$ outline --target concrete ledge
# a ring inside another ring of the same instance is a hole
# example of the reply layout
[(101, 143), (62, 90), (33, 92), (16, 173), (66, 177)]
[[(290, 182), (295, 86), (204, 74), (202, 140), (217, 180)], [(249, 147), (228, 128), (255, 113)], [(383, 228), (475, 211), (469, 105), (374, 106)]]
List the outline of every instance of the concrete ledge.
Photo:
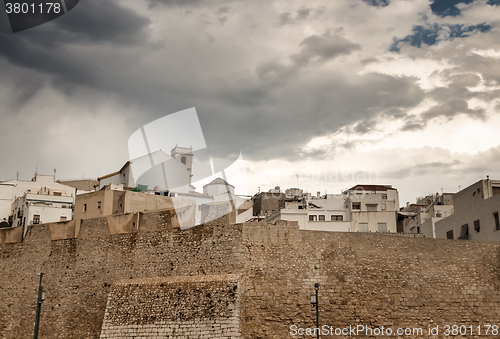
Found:
[(23, 240), (23, 227), (14, 227), (12, 228), (6, 228), (0, 229), (0, 243), (2, 244), (17, 243), (21, 243)]

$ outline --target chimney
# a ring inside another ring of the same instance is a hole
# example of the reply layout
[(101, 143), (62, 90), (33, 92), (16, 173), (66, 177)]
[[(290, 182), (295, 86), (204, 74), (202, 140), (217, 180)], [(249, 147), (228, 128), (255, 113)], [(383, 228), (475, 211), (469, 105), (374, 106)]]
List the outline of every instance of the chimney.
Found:
[(319, 191), (317, 191), (317, 198), (320, 198), (321, 194), (321, 192)]
[(409, 207), (410, 206), (410, 202), (406, 202), (406, 207)]

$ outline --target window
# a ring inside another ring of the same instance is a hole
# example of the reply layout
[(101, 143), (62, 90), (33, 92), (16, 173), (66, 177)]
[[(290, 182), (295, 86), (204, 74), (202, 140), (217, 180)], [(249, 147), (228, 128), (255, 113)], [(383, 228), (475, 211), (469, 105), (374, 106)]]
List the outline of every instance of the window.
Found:
[(458, 239), (466, 240), (470, 239), (469, 238), (468, 224), (466, 224), (461, 226), (461, 231), (460, 235)]
[(360, 210), (361, 208), (361, 203), (359, 202), (353, 202), (352, 205), (352, 209), (355, 210)]
[(368, 223), (359, 223), (359, 232), (368, 232)]
[(386, 233), (387, 231), (387, 223), (383, 222), (385, 223), (378, 223), (377, 226), (377, 231), (381, 233)]
[(420, 234), (420, 226), (417, 226), (417, 233)]
[(343, 221), (343, 216), (341, 215), (332, 215), (331, 217), (331, 221)]
[(500, 230), (500, 229), (499, 213), (498, 212), (494, 212), (493, 214), (495, 222), (495, 229), (496, 231)]
[(383, 202), (381, 204), (381, 210), (386, 210), (386, 204), (387, 203)]
[[(123, 206), (121, 203), (119, 206), (119, 212), (122, 212), (123, 208)], [(201, 207), (201, 205), (198, 206)], [(201, 211), (201, 208), (200, 209)]]
[(60, 207), (65, 208), (69, 207), (68, 206), (64, 204)]
[(317, 216), (315, 215), (309, 215), (309, 221), (317, 221)]
[(442, 216), (441, 212), (436, 212), (436, 217), (442, 217)]
[(319, 221), (325, 221), (325, 215), (319, 215)]
[(181, 157), (181, 163), (185, 165), (186, 165), (186, 157), (182, 156), (184, 157)]
[(53, 192), (53, 195), (56, 196), (62, 196), (62, 193), (60, 192)]
[(60, 221), (66, 221), (67, 219), (67, 217), (65, 216), (61, 216), (60, 219)]
[(97, 204), (97, 208), (100, 209), (101, 209), (101, 201), (98, 201)]
[(377, 210), (377, 204), (366, 204), (367, 211), (376, 212)]
[(33, 218), (33, 224), (40, 224), (40, 215), (34, 215)]
[(478, 219), (479, 220), (475, 220), (474, 223), (474, 229), (476, 232), (480, 232), (480, 220)]
[(387, 194), (382, 194), (382, 198), (383, 200), (387, 200)]
[(454, 239), (453, 230), (451, 230), (447, 232), (447, 239)]
[(87, 210), (87, 204), (84, 204), (83, 207), (83, 212), (86, 212)]

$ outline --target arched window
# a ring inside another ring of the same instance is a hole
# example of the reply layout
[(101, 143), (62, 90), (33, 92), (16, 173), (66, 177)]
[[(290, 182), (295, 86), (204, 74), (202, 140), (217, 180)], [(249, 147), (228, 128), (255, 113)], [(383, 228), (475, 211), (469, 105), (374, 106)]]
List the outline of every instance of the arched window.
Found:
[(186, 157), (182, 156), (184, 157), (181, 157), (181, 163), (185, 165), (186, 165)]

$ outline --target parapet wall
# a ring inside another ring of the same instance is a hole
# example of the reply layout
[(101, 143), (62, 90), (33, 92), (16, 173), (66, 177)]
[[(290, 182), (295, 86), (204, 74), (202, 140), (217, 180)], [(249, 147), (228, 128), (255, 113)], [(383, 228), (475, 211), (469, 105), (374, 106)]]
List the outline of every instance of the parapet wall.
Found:
[[(310, 304), (310, 294), (314, 292), (314, 283), (320, 283), (319, 297), (320, 325), (339, 327), (360, 325), (394, 327), (420, 327), (427, 330), (429, 326), (500, 324), (500, 247), (499, 243), (400, 237), (374, 234), (324, 232), (300, 230), (296, 225), (253, 223), (230, 225), (223, 219), (183, 231), (171, 224), (175, 215), (170, 210), (139, 215), (139, 228), (128, 233), (111, 234), (107, 219), (84, 220), (78, 238), (51, 240), (50, 225), (33, 226), (22, 243), (0, 244), (0, 338), (32, 338), (39, 272), (45, 273), (43, 282), (47, 300), (43, 303), (39, 338), (75, 338), (124, 337), (116, 333), (126, 333), (132, 336), (156, 331), (163, 336), (194, 338), (205, 336), (212, 338), (232, 333), (229, 337), (258, 338), (298, 338), (290, 335), (291, 325), (300, 328), (315, 327), (315, 313)], [(229, 332), (210, 332), (211, 328), (230, 328)], [(190, 300), (190, 305), (175, 303), (181, 300)], [(210, 310), (217, 310), (211, 318), (202, 315), (210, 314)], [(191, 331), (175, 330), (188, 325)], [(401, 338), (430, 337), (424, 335)], [(231, 295), (235, 285), (237, 293)]]

